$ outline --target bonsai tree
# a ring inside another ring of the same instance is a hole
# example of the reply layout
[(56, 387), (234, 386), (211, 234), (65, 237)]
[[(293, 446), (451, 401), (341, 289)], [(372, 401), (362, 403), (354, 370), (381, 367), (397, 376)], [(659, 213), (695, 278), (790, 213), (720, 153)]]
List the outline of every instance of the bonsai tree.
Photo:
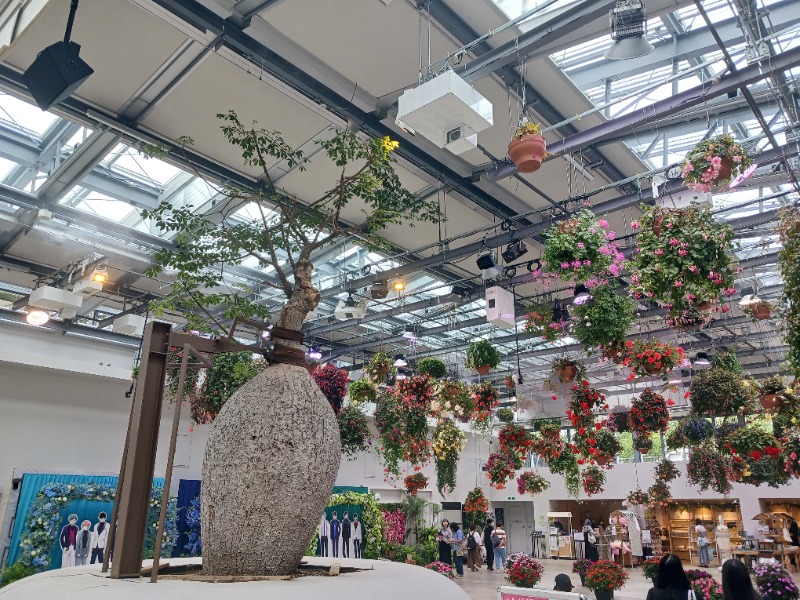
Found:
[(474, 369), (482, 375), (488, 374), (490, 370), (495, 368), (500, 364), (501, 358), (500, 352), (487, 340), (478, 340), (480, 341), (470, 343), (466, 351), (465, 367)]
[[(254, 289), (232, 285), (224, 278), (230, 269), (246, 263), (265, 269), (260, 286), (277, 289), (286, 299), (271, 329), (270, 367), (243, 386), (220, 410), (206, 445), (201, 502), (204, 570), (212, 575), (283, 575), (295, 571), (328, 500), (341, 461), (338, 427), (332, 409), (305, 368), (301, 329), (306, 316), (319, 305), (320, 293), (313, 281), (315, 253), (345, 238), (357, 237), (370, 250), (386, 245), (379, 232), (391, 224), (413, 225), (414, 221), (438, 222), (441, 216), (436, 204), (420, 198), (403, 187), (389, 156), (399, 143), (385, 138), (365, 138), (349, 130), (332, 128), (331, 135), (314, 143), (319, 150), (314, 162), (327, 160), (337, 173), (317, 198), (300, 198), (275, 184), (271, 167), (278, 162), (302, 172), (308, 163), (304, 151), (291, 146), (279, 133), (242, 120), (233, 110), (219, 115), (223, 137), (241, 154), (244, 170), (258, 174), (251, 186), (223, 185), (215, 209), (206, 213), (196, 212), (195, 207), (164, 202), (142, 214), (152, 226), (173, 237), (175, 246), (157, 252), (149, 275), (156, 276), (168, 269), (171, 279), (167, 294), (152, 303), (153, 313), (178, 312), (187, 320), (188, 328), (232, 336), (236, 324), (246, 320), (260, 325), (270, 315)], [(181, 149), (193, 143), (190, 137), (177, 140)], [(229, 218), (238, 207), (248, 207), (233, 220)], [(344, 214), (359, 215), (357, 223), (345, 220)], [(235, 522), (252, 524), (243, 528), (229, 527)], [(286, 536), (286, 522), (292, 523), (292, 536)], [(259, 491), (254, 494), (242, 494), (246, 489)], [(149, 148), (153, 155), (165, 149)]]

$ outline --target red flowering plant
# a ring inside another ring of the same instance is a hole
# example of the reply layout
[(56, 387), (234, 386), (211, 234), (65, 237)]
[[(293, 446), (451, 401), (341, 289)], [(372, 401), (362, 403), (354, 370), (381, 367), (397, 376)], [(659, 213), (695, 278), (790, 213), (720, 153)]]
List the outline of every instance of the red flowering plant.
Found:
[[(577, 450), (583, 458), (601, 465), (606, 465), (612, 462), (614, 458), (621, 450), (621, 446), (614, 433), (604, 428), (595, 428), (587, 429), (580, 427), (574, 439), (574, 443)], [(579, 464), (582, 464), (582, 459), (579, 459)], [(597, 422), (594, 426), (601, 425)]]
[(318, 368), (312, 373), (312, 376), (325, 397), (328, 399), (334, 411), (334, 413), (338, 415), (341, 409), (343, 400), (347, 392), (349, 378), (346, 372), (330, 363)]
[[(580, 428), (582, 427), (587, 430), (595, 427), (595, 419), (596, 415), (593, 409), (600, 408), (608, 410), (605, 395), (590, 386), (588, 381), (584, 380), (581, 383), (573, 385), (571, 389), (572, 398), (568, 406), (566, 414), (573, 426)], [(585, 432), (579, 435), (586, 435)]]
[(651, 388), (647, 388), (637, 397), (633, 399), (629, 415), (629, 425), (632, 432), (644, 436), (654, 433), (666, 431), (669, 423), (669, 413), (667, 400), (662, 395), (655, 392)]
[(604, 491), (603, 485), (605, 484), (606, 477), (605, 473), (600, 467), (594, 466), (590, 466), (581, 471), (581, 482), (583, 489), (587, 496), (592, 496)]
[(667, 507), (672, 500), (671, 490), (667, 482), (663, 481), (657, 481), (650, 486), (646, 492), (652, 504)]
[(516, 558), (507, 570), (506, 579), (512, 586), (526, 588), (533, 588), (542, 578), (545, 569), (543, 565), (535, 560), (531, 557), (524, 555)]
[(520, 495), (524, 494), (537, 495), (549, 489), (550, 485), (549, 481), (537, 473), (530, 471), (526, 471), (517, 478), (518, 488), (518, 492)]
[(565, 441), (560, 437), (553, 437), (545, 435), (543, 432), (531, 436), (531, 444), (530, 448), (532, 452), (548, 460), (557, 458), (565, 449)]
[(598, 560), (587, 570), (585, 581), (585, 586), (593, 591), (602, 590), (617, 590), (623, 587), (628, 578), (628, 573), (624, 571), (621, 566), (612, 561), (604, 560)]
[(512, 423), (508, 423), (501, 428), (498, 435), (501, 451), (506, 451), (514, 453), (521, 457), (525, 456), (532, 443), (531, 436), (522, 425)]
[(624, 433), (630, 431), (629, 420), (629, 414), (630, 410), (628, 406), (617, 405), (610, 410), (606, 424), (607, 428), (618, 433)]
[(488, 382), (483, 382), (472, 387), (473, 395), (473, 403), (472, 422), (480, 427), (482, 425), (491, 424), (491, 411), (497, 407), (499, 403), (499, 394), (495, 388)]
[(648, 493), (638, 488), (628, 494), (627, 499), (628, 504), (632, 506), (639, 505), (644, 506), (648, 506), (652, 503)]
[(468, 384), (459, 380), (440, 380), (434, 387), (435, 396), (431, 401), (429, 406), (430, 416), (437, 418), (448, 418), (452, 417), (462, 422), (466, 422), (470, 420), (474, 404), (473, 393)]
[(733, 470), (732, 477), (737, 481), (758, 486), (762, 483), (766, 483), (772, 487), (778, 487), (786, 482), (789, 476), (784, 468), (783, 451), (781, 444), (771, 433), (762, 428), (756, 423), (752, 423), (746, 426), (738, 428), (732, 431), (720, 441), (723, 448), (731, 454), (733, 462)]
[(729, 456), (725, 456), (718, 451), (711, 442), (707, 442), (692, 448), (687, 466), (687, 480), (689, 484), (698, 486), (702, 492), (710, 488), (720, 494), (727, 495), (732, 489), (731, 481), (732, 475), (732, 461)]
[(654, 470), (654, 475), (657, 481), (662, 481), (668, 483), (682, 476), (681, 473), (675, 464), (675, 463), (668, 459), (664, 459), (658, 464)]
[(782, 454), (784, 472), (795, 478), (800, 478), (800, 428), (796, 427), (792, 427), (785, 430), (782, 437), (783, 447), (783, 456)]
[(546, 305), (537, 304), (528, 308), (528, 312), (525, 316), (525, 331), (534, 335), (540, 337), (549, 342), (553, 342), (568, 329), (568, 324), (563, 321), (554, 321), (554, 314), (552, 308)]
[(342, 453), (350, 460), (355, 459), (359, 453), (366, 451), (370, 447), (372, 443), (366, 416), (358, 406), (348, 405), (341, 410), (337, 417), (339, 428)]
[(685, 359), (685, 352), (681, 346), (675, 347), (667, 343), (662, 343), (652, 338), (647, 340), (626, 341), (626, 355), (622, 362), (623, 365), (629, 367), (631, 372), (627, 379), (632, 380), (639, 376), (659, 376), (666, 381), (671, 370)]
[(483, 491), (479, 486), (468, 493), (463, 506), (463, 510), (465, 514), (465, 519), (464, 526), (468, 529), (473, 524), (482, 526), (486, 521), (486, 517), (489, 510), (489, 503)]
[(381, 443), (379, 450), (385, 466), (384, 471), (387, 480), (400, 476), (400, 462), (405, 460), (417, 467), (424, 465), (431, 457), (431, 443), (428, 437), (427, 406), (417, 401), (403, 400), (411, 397), (399, 395), (392, 390), (380, 395), (376, 403), (375, 420)]
[(583, 582), (589, 569), (593, 566), (596, 561), (591, 559), (581, 558), (573, 562), (572, 569), (572, 573), (579, 575), (579, 576)]
[(490, 485), (498, 489), (504, 489), (506, 482), (513, 477), (515, 470), (522, 466), (522, 462), (519, 456), (512, 452), (504, 451), (491, 453), (484, 468), (490, 481)]
[(416, 473), (406, 476), (404, 480), (405, 490), (411, 495), (416, 495), (418, 491), (425, 488), (428, 484), (428, 479), (422, 472), (416, 472)]

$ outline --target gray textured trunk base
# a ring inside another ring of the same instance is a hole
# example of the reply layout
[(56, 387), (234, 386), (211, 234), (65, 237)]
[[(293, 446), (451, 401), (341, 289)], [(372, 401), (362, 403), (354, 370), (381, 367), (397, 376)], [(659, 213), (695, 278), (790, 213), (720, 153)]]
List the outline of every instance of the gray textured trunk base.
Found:
[(238, 390), (224, 405), (212, 427), (204, 456), (201, 507), (204, 573), (216, 575), (286, 575), (296, 570), (326, 506), (339, 469), (341, 454), (338, 425), (330, 405), (306, 370), (297, 366), (277, 365), (269, 368)]

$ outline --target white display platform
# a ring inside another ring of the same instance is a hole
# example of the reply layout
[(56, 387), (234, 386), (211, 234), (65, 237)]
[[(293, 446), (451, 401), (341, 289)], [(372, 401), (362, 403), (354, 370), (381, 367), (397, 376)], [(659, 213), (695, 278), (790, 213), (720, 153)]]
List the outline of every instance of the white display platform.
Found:
[[(279, 598), (283, 600), (320, 600), (328, 598), (341, 598), (349, 600), (376, 600), (435, 598), (439, 600), (468, 600), (469, 596), (456, 584), (442, 575), (418, 566), (386, 561), (306, 557), (308, 565), (329, 565), (337, 561), (344, 567), (354, 567), (368, 570), (331, 576), (305, 576), (290, 580), (272, 580), (235, 583), (212, 583), (197, 581), (163, 580), (151, 585), (149, 578), (113, 580), (100, 572), (100, 565), (76, 567), (45, 572), (16, 582), (0, 590), (0, 600), (43, 600), (49, 598), (79, 598), (83, 600), (161, 600), (182, 599), (201, 600), (212, 599), (263, 600), (267, 598)], [(199, 563), (200, 559), (168, 559), (170, 565)], [(144, 566), (149, 566), (152, 561), (145, 561)]]

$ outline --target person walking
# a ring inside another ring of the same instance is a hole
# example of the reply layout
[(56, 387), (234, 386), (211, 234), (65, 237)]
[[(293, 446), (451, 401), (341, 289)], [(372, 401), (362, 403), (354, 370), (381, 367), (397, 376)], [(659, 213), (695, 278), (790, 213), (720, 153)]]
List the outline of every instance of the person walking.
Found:
[(448, 565), (452, 565), (452, 556), (450, 543), (452, 539), (452, 531), (448, 520), (444, 519), (441, 523), (441, 528), (435, 537), (438, 543), (439, 561)]
[(486, 562), (488, 571), (493, 571), (494, 557), (494, 550), (492, 540), (494, 529), (494, 523), (493, 519), (489, 518), (483, 531), (483, 546), (486, 552)]
[(679, 557), (673, 554), (666, 554), (660, 561), (657, 568), (657, 573), (654, 579), (653, 586), (648, 592), (646, 600), (695, 600), (690, 584)]
[(737, 559), (729, 559), (722, 565), (722, 578), (723, 600), (761, 600), (761, 596), (758, 591), (754, 588), (748, 569), (742, 562)]
[(451, 544), (456, 568), (457, 578), (463, 578), (464, 572), (464, 566), (463, 562), (467, 550), (466, 545), (466, 540), (463, 532), (457, 523), (452, 523), (451, 528), (453, 535), (451, 540)]
[(707, 530), (703, 525), (701, 519), (697, 518), (696, 521), (695, 529), (697, 536), (697, 542), (699, 554), (700, 567), (708, 568), (710, 560), (709, 553), (709, 540), (707, 536)]
[(495, 565), (495, 569), (501, 572), (505, 572), (506, 556), (506, 533), (503, 528), (503, 523), (498, 521), (497, 526), (492, 537)]
[(482, 562), (481, 553), (481, 548), (482, 542), (480, 533), (476, 530), (476, 526), (474, 523), (470, 525), (470, 530), (467, 537), (468, 565), (467, 565), (470, 570), (474, 572), (478, 570)]

